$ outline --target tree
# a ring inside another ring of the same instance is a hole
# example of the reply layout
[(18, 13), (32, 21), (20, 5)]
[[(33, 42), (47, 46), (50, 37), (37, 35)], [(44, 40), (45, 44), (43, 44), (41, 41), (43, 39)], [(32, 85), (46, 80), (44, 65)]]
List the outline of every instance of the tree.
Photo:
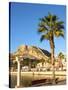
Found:
[(55, 15), (50, 14), (52, 13), (48, 13), (48, 16), (44, 16), (43, 18), (40, 18), (40, 21), (38, 31), (41, 35), (41, 36), (40, 40), (43, 41), (44, 40), (48, 40), (50, 45), (51, 51), (51, 60), (53, 71), (53, 82), (55, 85), (55, 75), (54, 64), (54, 62), (55, 64), (54, 59), (55, 45), (54, 40), (55, 35), (57, 37), (61, 37), (59, 36), (64, 37), (64, 30), (63, 32), (64, 28), (64, 24), (63, 26), (64, 22), (63, 21), (59, 21), (59, 18)]
[(64, 55), (61, 51), (58, 55), (58, 58), (59, 68), (60, 66), (63, 71), (63, 67), (62, 60), (64, 59)]

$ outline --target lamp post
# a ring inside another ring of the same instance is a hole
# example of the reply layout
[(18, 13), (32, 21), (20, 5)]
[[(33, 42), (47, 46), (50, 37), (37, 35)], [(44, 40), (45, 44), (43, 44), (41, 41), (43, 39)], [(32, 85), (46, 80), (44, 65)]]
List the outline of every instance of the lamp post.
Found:
[(21, 75), (21, 73), (20, 62), (21, 61), (19, 57), (16, 56), (17, 66), (17, 85), (16, 86), (17, 88), (20, 87)]
[(28, 49), (27, 45), (26, 47), (25, 45), (25, 52), (20, 55), (21, 54), (16, 54), (19, 56), (16, 56), (17, 66), (17, 71), (18, 69), (17, 74), (17, 83), (16, 87), (18, 88), (22, 85), (20, 85), (21, 77), (21, 68), (20, 61), (23, 61), (23, 54), (26, 53), (27, 53)]

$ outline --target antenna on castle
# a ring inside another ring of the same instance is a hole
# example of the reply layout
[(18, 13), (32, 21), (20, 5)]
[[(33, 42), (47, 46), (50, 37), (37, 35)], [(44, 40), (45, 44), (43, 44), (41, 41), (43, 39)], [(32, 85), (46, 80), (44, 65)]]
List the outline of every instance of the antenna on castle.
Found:
[(27, 55), (28, 51), (28, 47), (29, 46), (25, 45), (25, 52)]
[(28, 50), (28, 46), (26, 45), (25, 44), (25, 49)]

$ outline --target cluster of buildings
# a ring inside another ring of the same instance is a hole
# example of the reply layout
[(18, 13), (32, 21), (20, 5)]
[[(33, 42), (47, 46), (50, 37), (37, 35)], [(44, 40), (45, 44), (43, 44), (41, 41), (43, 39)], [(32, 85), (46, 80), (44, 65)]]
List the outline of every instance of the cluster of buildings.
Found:
[[(52, 66), (51, 62), (48, 62), (49, 58), (51, 54), (47, 51), (34, 46), (30, 46), (22, 45), (24, 46), (20, 46), (17, 51), (11, 54), (10, 55), (10, 63), (9, 61), (10, 65), (9, 64), (10, 68), (10, 71), (16, 71), (17, 69), (17, 64), (15, 58), (15, 57), (19, 57), (19, 58), (21, 65), (21, 71), (51, 71), (52, 70)], [(55, 65), (54, 66), (55, 70), (66, 70), (66, 59), (64, 58), (61, 62), (61, 66), (57, 58), (55, 61)], [(28, 64), (24, 64), (23, 66), (23, 63), (26, 58), (27, 62), (25, 63), (28, 63), (28, 59), (31, 63), (30, 62), (28, 66)], [(30, 66), (30, 64), (32, 64), (33, 61), (36, 65), (34, 67), (30, 67), (33, 65)], [(36, 63), (34, 62), (39, 61)]]

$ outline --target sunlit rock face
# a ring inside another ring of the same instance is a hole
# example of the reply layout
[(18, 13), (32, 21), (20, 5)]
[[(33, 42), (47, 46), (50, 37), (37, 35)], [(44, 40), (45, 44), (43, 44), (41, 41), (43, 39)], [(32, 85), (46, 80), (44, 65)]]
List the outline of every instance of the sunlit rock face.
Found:
[(26, 45), (20, 45), (22, 46), (18, 47), (18, 51), (22, 52), (20, 53), (25, 53), (25, 51), (29, 49), (28, 48)]
[(50, 55), (51, 54), (47, 51), (45, 49), (43, 53), (43, 50), (35, 46), (34, 46), (20, 45), (22, 46), (18, 47), (17, 51), (13, 54), (23, 55), (26, 54), (27, 55), (31, 55), (37, 58), (38, 59), (45, 59), (46, 60)]
[[(37, 60), (41, 60), (44, 59), (45, 61), (48, 60), (49, 56), (50, 58), (50, 53), (47, 51), (42, 49), (35, 46), (32, 46), (23, 45), (19, 46), (15, 52), (11, 54), (15, 57), (18, 56), (23, 56), (25, 58), (31, 58), (29, 59), (33, 58)], [(11, 57), (12, 59), (12, 56)]]

